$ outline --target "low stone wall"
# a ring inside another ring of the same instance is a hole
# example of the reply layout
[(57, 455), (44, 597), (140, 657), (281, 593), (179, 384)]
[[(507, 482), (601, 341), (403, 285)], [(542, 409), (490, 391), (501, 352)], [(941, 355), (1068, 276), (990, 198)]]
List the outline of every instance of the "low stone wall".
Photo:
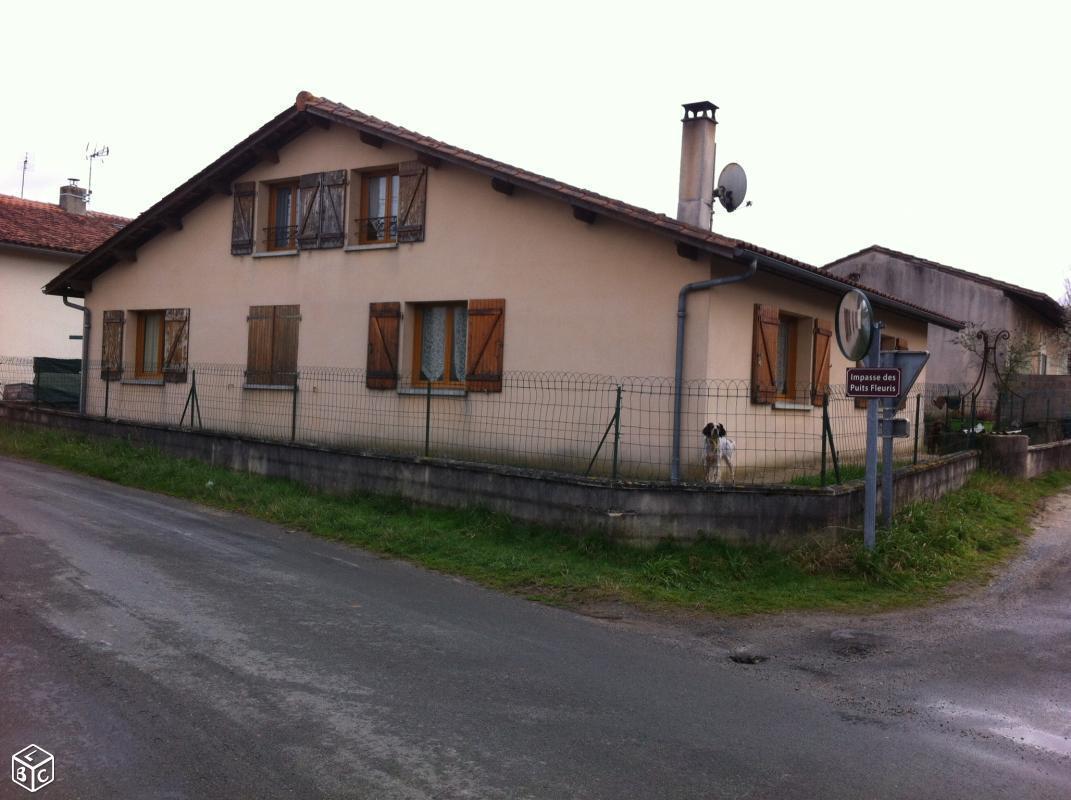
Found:
[[(294, 480), (312, 488), (335, 493), (365, 492), (399, 495), (425, 504), (450, 507), (481, 506), (519, 519), (638, 544), (651, 544), (663, 540), (691, 541), (707, 537), (755, 543), (782, 544), (862, 526), (863, 481), (822, 488), (785, 486), (723, 487), (632, 484), (613, 486), (603, 481), (539, 473), (513, 468), (474, 465), (437, 459), (411, 459), (252, 439), (212, 433), (106, 420), (0, 402), (0, 422), (59, 428), (89, 435), (120, 438), (179, 457), (190, 458), (235, 470)], [(920, 499), (933, 499), (962, 486), (979, 464), (978, 452), (970, 451), (897, 471), (895, 493), (897, 505)]]
[(1071, 470), (1071, 440), (1063, 440), (1047, 444), (1028, 447), (1026, 456), (1025, 473), (1026, 477), (1033, 477), (1047, 472), (1059, 470)]

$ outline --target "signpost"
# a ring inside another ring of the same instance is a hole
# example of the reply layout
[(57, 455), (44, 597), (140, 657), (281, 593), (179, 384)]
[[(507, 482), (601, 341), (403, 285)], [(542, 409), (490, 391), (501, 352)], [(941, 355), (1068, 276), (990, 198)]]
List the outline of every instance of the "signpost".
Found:
[[(893, 439), (909, 436), (908, 420), (895, 419), (896, 408), (914, 384), (929, 357), (927, 351), (880, 351), (882, 323), (874, 320), (872, 308), (866, 295), (857, 290), (851, 290), (842, 297), (838, 306), (835, 326), (838, 345), (846, 358), (853, 362), (864, 361), (865, 367), (848, 368), (846, 372), (846, 396), (867, 398), (867, 423), (865, 467), (864, 544), (870, 550), (876, 545), (877, 459), (877, 439), (880, 431), (883, 441), (883, 508), (885, 525), (891, 525), (893, 505)], [(884, 412), (879, 426), (878, 407), (880, 400)]]

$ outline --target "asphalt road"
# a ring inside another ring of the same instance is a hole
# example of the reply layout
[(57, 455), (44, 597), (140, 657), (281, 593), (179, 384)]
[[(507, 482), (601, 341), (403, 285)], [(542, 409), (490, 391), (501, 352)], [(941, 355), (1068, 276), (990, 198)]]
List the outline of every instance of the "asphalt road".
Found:
[[(586, 615), (550, 608), (264, 523), (10, 459), (0, 459), (0, 758), (33, 742), (56, 755), (56, 781), (33, 796), (44, 798), (910, 798), (1071, 798), (1071, 521), (1071, 500), (1057, 502), (1029, 553), (1001, 583), (947, 607), (869, 618), (797, 615), (735, 622), (706, 617), (664, 620), (605, 606)], [(741, 665), (726, 656), (741, 644), (770, 657), (764, 664)], [(31, 796), (0, 775), (0, 798)]]

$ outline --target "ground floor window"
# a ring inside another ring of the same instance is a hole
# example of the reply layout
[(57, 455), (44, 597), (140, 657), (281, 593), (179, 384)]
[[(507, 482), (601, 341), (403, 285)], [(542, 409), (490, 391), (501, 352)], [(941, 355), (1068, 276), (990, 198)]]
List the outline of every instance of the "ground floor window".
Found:
[(137, 311), (137, 324), (135, 366), (135, 375), (139, 378), (162, 378), (164, 355), (164, 310)]
[(438, 304), (419, 304), (415, 306), (413, 362), (413, 384), (425, 385), (429, 380), (433, 386), (464, 386), (467, 355), (468, 312), (465, 302)]

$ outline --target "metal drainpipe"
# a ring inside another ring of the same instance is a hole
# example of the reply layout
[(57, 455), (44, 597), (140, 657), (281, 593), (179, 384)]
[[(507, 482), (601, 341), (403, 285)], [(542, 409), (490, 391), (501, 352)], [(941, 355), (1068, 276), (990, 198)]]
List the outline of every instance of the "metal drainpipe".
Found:
[(70, 302), (66, 294), (62, 296), (64, 305), (83, 312), (82, 354), (81, 361), (80, 391), (79, 404), (79, 413), (84, 416), (86, 412), (86, 405), (88, 382), (88, 359), (89, 335), (91, 324), (90, 312), (87, 307)]
[(673, 434), (672, 447), (671, 482), (676, 485), (680, 480), (680, 442), (682, 407), (682, 392), (684, 357), (684, 342), (687, 294), (745, 280), (753, 276), (757, 270), (758, 262), (756, 257), (737, 252), (733, 257), (748, 262), (748, 267), (745, 272), (730, 276), (685, 284), (680, 290), (678, 300), (675, 373), (674, 384)]

